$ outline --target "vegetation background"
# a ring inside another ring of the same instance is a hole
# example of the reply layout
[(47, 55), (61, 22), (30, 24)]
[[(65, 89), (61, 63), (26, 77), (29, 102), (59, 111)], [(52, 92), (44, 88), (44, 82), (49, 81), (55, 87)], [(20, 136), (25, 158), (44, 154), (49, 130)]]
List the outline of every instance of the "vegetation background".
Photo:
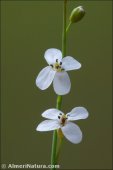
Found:
[[(50, 160), (52, 137), (52, 132), (44, 133), (40, 133), (35, 130), (37, 126), (43, 119), (40, 114), (47, 109), (56, 106), (56, 95), (54, 94), (52, 85), (48, 90), (42, 92), (35, 86), (35, 80), (40, 70), (47, 65), (43, 57), (46, 49), (51, 48), (56, 48), (61, 49), (62, 23), (62, 7), (63, 1), (49, 1), (1, 1), (1, 131), (2, 139), (1, 143), (2, 151), (1, 149), (2, 162), (7, 164), (11, 163), (18, 164), (50, 164)], [(83, 141), (77, 145), (72, 144), (66, 140), (64, 140), (61, 153), (60, 164), (62, 169), (112, 169), (112, 1), (87, 1), (68, 1), (68, 16), (74, 7), (81, 5), (85, 7), (86, 14), (84, 18), (81, 22), (72, 25), (69, 34), (68, 32), (67, 55), (73, 56), (82, 64), (82, 68), (79, 70), (70, 72), (69, 74), (72, 82), (72, 88), (70, 93), (63, 97), (62, 110), (66, 113), (76, 106), (83, 106), (87, 108), (90, 114), (88, 119), (84, 121), (83, 120), (77, 121), (83, 133)]]

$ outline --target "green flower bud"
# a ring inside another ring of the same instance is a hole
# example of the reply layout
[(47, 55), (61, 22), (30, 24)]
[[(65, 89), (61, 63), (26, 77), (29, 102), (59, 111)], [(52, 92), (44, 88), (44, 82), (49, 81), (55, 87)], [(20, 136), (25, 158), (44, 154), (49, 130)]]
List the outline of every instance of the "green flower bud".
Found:
[(79, 21), (84, 17), (85, 13), (85, 11), (82, 6), (79, 6), (73, 9), (69, 18), (69, 19), (71, 23), (75, 23)]

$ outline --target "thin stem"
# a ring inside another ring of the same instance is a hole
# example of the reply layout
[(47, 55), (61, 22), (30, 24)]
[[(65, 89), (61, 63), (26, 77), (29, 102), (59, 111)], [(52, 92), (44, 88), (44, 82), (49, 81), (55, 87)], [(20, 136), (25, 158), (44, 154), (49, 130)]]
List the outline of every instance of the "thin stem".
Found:
[[(64, 0), (63, 7), (63, 22), (62, 37), (62, 56), (65, 57), (66, 55), (66, 19), (67, 7), (66, 9), (67, 5), (67, 0)], [(57, 104), (56, 108), (59, 109), (61, 109), (62, 100), (62, 96), (59, 96), (58, 94), (57, 99)], [(56, 157), (56, 163), (58, 160), (61, 148), (62, 140), (62, 138), (60, 138), (60, 139), (57, 152)]]
[[(51, 165), (55, 165), (56, 163), (56, 152), (57, 146), (56, 148), (57, 144), (57, 131), (56, 129), (53, 133), (53, 138), (52, 147), (51, 160)], [(55, 168), (50, 169), (53, 170), (55, 170)]]
[(56, 159), (58, 163), (59, 156), (61, 151), (62, 141), (63, 143), (63, 138), (64, 137), (60, 138), (58, 147), (57, 152)]
[(67, 10), (66, 6), (67, 4), (67, 0), (64, 0), (63, 7), (63, 24), (62, 37), (62, 52), (63, 58), (66, 54), (66, 16)]
[[(62, 38), (62, 56), (64, 57), (66, 54), (66, 8), (67, 0), (64, 0), (63, 5), (63, 23)], [(51, 159), (51, 165), (55, 165), (57, 162), (57, 152), (56, 154), (57, 148), (57, 131), (55, 130), (53, 134), (52, 150)], [(58, 95), (57, 98), (56, 108), (59, 109), (61, 109), (62, 100), (62, 96)], [(51, 170), (55, 170), (57, 168), (53, 167), (55, 168), (51, 168)]]
[(68, 32), (70, 27), (72, 23), (73, 22), (69, 22), (69, 23), (66, 29), (66, 34)]
[[(51, 165), (55, 165), (57, 163), (56, 159), (57, 161), (56, 157), (57, 147), (57, 130), (55, 130), (53, 134), (53, 138), (52, 147), (51, 160)], [(62, 96), (58, 96), (57, 99), (57, 101), (56, 108), (59, 109), (61, 108), (62, 98)], [(51, 168), (51, 170), (55, 170), (55, 166), (54, 168)]]
[(58, 95), (57, 98), (57, 102), (56, 107), (57, 109), (61, 109), (62, 100), (62, 96)]

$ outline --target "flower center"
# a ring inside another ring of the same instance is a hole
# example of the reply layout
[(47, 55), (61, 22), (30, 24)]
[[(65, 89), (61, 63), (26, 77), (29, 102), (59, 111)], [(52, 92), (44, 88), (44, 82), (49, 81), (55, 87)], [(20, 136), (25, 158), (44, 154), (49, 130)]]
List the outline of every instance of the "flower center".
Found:
[(59, 63), (57, 58), (55, 63), (50, 65), (53, 69), (54, 71), (61, 72), (65, 70), (62, 68), (62, 62)]
[(63, 127), (64, 126), (67, 120), (67, 116), (64, 114), (60, 113), (58, 117), (59, 120), (60, 118), (60, 123)]

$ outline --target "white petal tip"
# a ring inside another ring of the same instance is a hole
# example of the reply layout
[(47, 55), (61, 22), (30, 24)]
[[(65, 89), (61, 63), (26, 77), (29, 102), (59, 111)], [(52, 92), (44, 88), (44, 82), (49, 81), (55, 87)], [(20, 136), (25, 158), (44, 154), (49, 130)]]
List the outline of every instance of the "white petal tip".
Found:
[(81, 139), (79, 141), (75, 141), (74, 143), (74, 141), (71, 143), (76, 144), (77, 144), (81, 143), (82, 139), (82, 136)]
[(76, 67), (75, 70), (80, 69), (82, 66), (82, 64), (78, 62)]
[(78, 69), (82, 67), (82, 65), (83, 64), (79, 63), (79, 68)]
[(42, 129), (44, 128), (43, 127), (41, 122), (37, 127), (36, 130), (37, 131), (46, 131)]
[(81, 63), (80, 63), (74, 58), (70, 56), (67, 56), (63, 58), (62, 61), (62, 67), (66, 70), (64, 71), (76, 70), (81, 68)]
[(37, 125), (36, 131), (40, 131), (40, 130)]
[(37, 80), (36, 82), (36, 86), (41, 90), (45, 90), (47, 88), (44, 88), (38, 84)]

